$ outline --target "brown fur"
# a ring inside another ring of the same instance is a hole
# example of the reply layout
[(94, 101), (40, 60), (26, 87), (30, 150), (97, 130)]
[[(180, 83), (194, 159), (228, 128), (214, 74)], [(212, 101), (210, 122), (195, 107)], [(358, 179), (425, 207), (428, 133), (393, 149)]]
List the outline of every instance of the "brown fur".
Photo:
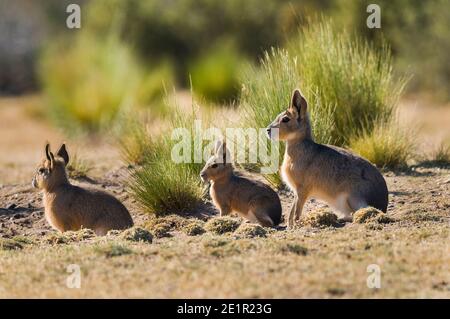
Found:
[(237, 176), (234, 172), (232, 164), (229, 161), (230, 156), (225, 143), (217, 142), (215, 153), (207, 162), (200, 175), (203, 181), (211, 181), (210, 194), (216, 207), (218, 208), (221, 216), (235, 212), (252, 222), (256, 222), (267, 227), (271, 227), (279, 224), (281, 217), (281, 205), (278, 195), (268, 186), (263, 183), (241, 176)]
[(46, 157), (38, 167), (32, 182), (33, 186), (43, 191), (43, 201), (45, 209), (45, 216), (50, 225), (54, 228), (62, 232), (71, 230), (75, 231), (85, 227), (94, 230), (97, 235), (105, 235), (109, 230), (116, 229), (125, 229), (130, 227), (134, 224), (128, 211), (120, 201), (108, 193), (99, 190), (87, 189), (72, 185), (67, 178), (65, 166), (69, 163), (69, 157), (64, 143), (55, 156), (51, 153), (49, 143), (46, 146)]
[(268, 128), (269, 135), (273, 135), (273, 129), (278, 129), (279, 139), (286, 141), (286, 150), (281, 170), (282, 178), (295, 194), (295, 200), (288, 219), (288, 225), (293, 226), (294, 222), (299, 220), (305, 202), (310, 198), (316, 198), (325, 201), (337, 211), (344, 220), (351, 221), (353, 212), (363, 207), (372, 206), (386, 212), (388, 201), (388, 192), (385, 180), (377, 168), (366, 160), (344, 149), (334, 146), (315, 143), (312, 136), (310, 123), (307, 112), (307, 101), (301, 94), (299, 90), (295, 90), (292, 98), (290, 107), (284, 112), (278, 115)]

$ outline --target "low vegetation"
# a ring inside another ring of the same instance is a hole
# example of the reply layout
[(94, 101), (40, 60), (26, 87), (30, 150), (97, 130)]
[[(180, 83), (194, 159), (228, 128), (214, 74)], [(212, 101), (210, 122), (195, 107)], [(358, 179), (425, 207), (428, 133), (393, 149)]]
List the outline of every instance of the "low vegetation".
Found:
[[(187, 115), (175, 107), (173, 118), (169, 121), (168, 126), (164, 131), (158, 135), (147, 136), (147, 141), (141, 143), (145, 143), (147, 151), (139, 156), (142, 165), (134, 166), (130, 165), (130, 180), (128, 185), (132, 195), (143, 210), (151, 214), (162, 215), (177, 213), (185, 213), (191, 211), (202, 201), (203, 189), (200, 181), (199, 174), (202, 167), (202, 163), (193, 163), (192, 159), (189, 163), (176, 163), (172, 157), (172, 151), (179, 140), (172, 139), (172, 135), (165, 132), (172, 132), (177, 128), (187, 129), (193, 137), (194, 128), (196, 116), (194, 109), (191, 114)], [(131, 134), (138, 134), (131, 139), (138, 140), (141, 138), (145, 138), (142, 134), (143, 129), (131, 130)], [(203, 141), (195, 141), (191, 138), (189, 142), (191, 149), (191, 158), (193, 159), (194, 148), (195, 143)], [(134, 158), (129, 156), (130, 152), (126, 147), (123, 150), (127, 158), (132, 159)]]
[(74, 37), (65, 41), (58, 41), (44, 50), (40, 63), (39, 74), (43, 89), (50, 107), (48, 113), (52, 119), (69, 133), (77, 133), (96, 132), (105, 128), (109, 129), (121, 112), (139, 106), (154, 104), (159, 105), (164, 92), (164, 82), (169, 85), (171, 78), (170, 70), (164, 63), (148, 72), (142, 68), (131, 50), (119, 40), (114, 30), (104, 38), (96, 37), (84, 29)]
[(367, 159), (378, 167), (383, 169), (384, 168), (395, 169), (407, 167), (408, 161), (414, 157), (416, 152), (414, 134), (407, 132), (402, 128), (395, 125), (395, 124), (386, 123), (384, 124), (379, 124), (370, 132), (365, 132), (358, 136), (352, 137), (350, 141), (349, 146), (353, 151)]
[[(333, 24), (325, 20), (301, 29), (298, 35), (291, 40), (287, 47), (287, 51), (273, 49), (265, 55), (260, 67), (243, 74), (243, 86), (240, 106), (245, 125), (249, 127), (265, 127), (274, 120), (277, 115), (288, 107), (293, 89), (298, 87), (302, 90), (308, 101), (308, 107), (315, 140), (320, 143), (329, 143), (346, 147), (351, 147), (374, 163), (382, 167), (397, 167), (405, 164), (412, 154), (414, 141), (397, 127), (395, 117), (398, 101), (402, 93), (406, 80), (394, 77), (391, 54), (388, 47), (377, 49), (361, 39), (352, 37), (344, 32), (338, 32)], [(267, 176), (270, 181), (279, 187), (280, 181), (279, 174)], [(284, 147), (280, 146), (280, 155)]]
[(229, 103), (234, 101), (238, 96), (240, 85), (238, 75), (241, 69), (245, 65), (245, 60), (231, 43), (225, 42), (210, 49), (204, 56), (200, 56), (197, 60), (193, 62), (189, 70), (192, 80), (192, 85), (195, 93), (201, 97), (216, 103)]

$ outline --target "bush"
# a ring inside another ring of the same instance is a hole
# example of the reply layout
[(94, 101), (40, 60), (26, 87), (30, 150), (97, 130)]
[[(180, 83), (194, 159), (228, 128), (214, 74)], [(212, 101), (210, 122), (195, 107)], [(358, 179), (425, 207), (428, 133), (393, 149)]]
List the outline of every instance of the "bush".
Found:
[[(242, 80), (243, 84), (241, 94), (240, 107), (245, 127), (262, 128), (267, 127), (275, 118), (278, 114), (285, 110), (289, 105), (291, 96), (294, 89), (300, 86), (301, 78), (297, 70), (297, 61), (287, 51), (281, 50), (273, 49), (269, 52), (266, 52), (259, 68), (254, 67), (247, 70), (242, 73)], [(324, 143), (329, 142), (332, 120), (331, 114), (333, 110), (331, 108), (319, 106), (319, 99), (310, 99), (310, 108), (311, 122), (316, 141)], [(275, 174), (265, 176), (268, 181), (276, 186), (281, 185), (281, 180), (279, 174)], [(284, 152), (284, 145), (280, 143), (279, 150), (281, 159)], [(314, 92), (305, 92), (308, 97)]]
[(163, 63), (149, 72), (142, 68), (130, 49), (120, 41), (113, 28), (107, 37), (97, 37), (87, 27), (68, 41), (55, 41), (46, 48), (41, 56), (39, 74), (44, 92), (49, 102), (49, 114), (56, 123), (71, 132), (78, 132), (83, 131), (94, 132), (104, 128), (110, 128), (120, 111), (136, 106), (155, 105), (159, 108), (160, 102), (164, 92), (164, 83), (171, 83), (171, 70), (169, 66)]
[[(149, 213), (159, 215), (164, 215), (174, 213), (183, 213), (188, 212), (201, 202), (203, 191), (200, 181), (199, 174), (202, 167), (202, 163), (175, 163), (172, 157), (172, 149), (177, 143), (168, 132), (172, 132), (176, 128), (185, 128), (193, 135), (195, 112), (187, 116), (178, 110), (173, 118), (170, 122), (167, 129), (159, 135), (148, 136), (148, 151), (142, 154), (142, 166), (130, 166), (130, 179), (129, 186), (131, 193), (143, 210)], [(193, 155), (195, 139), (190, 139), (192, 153)], [(128, 152), (125, 148), (123, 152)]]
[[(246, 125), (252, 127), (266, 127), (277, 115), (288, 107), (293, 89), (299, 86), (309, 102), (308, 107), (315, 140), (320, 143), (331, 143), (340, 146), (349, 146), (350, 141), (361, 136), (372, 135), (377, 126), (395, 125), (394, 119), (397, 103), (406, 81), (402, 78), (396, 81), (393, 74), (391, 56), (387, 47), (380, 50), (373, 48), (366, 42), (335, 31), (330, 23), (325, 21), (300, 30), (298, 35), (289, 43), (287, 51), (273, 50), (265, 55), (260, 68), (244, 73), (241, 100), (241, 109)], [(269, 182), (280, 184), (279, 174), (267, 176)], [(397, 145), (405, 150), (411, 148), (409, 144)], [(280, 156), (284, 148), (282, 144), (280, 148)], [(406, 142), (403, 138), (397, 143)], [(399, 163), (404, 160), (399, 158)]]
[(192, 83), (195, 93), (205, 98), (210, 101), (220, 103), (227, 103), (231, 102), (237, 97), (239, 89), (239, 79), (238, 75), (241, 69), (244, 64), (244, 60), (235, 47), (227, 42), (220, 42), (205, 54), (196, 59), (192, 64), (189, 71), (192, 79)]
[(301, 88), (307, 92), (316, 92), (310, 99), (319, 99), (321, 108), (334, 108), (330, 137), (332, 143), (341, 146), (348, 145), (351, 138), (366, 132), (371, 133), (377, 123), (386, 123), (390, 121), (395, 113), (396, 106), (406, 82), (403, 78), (397, 80), (394, 76), (392, 68), (392, 60), (389, 48), (385, 45), (378, 49), (372, 46), (366, 41), (352, 37), (344, 32), (337, 32), (332, 24), (326, 21), (319, 23), (300, 29), (298, 36), (289, 43), (289, 52), (298, 58), (297, 68), (302, 81)]
[(370, 133), (366, 132), (359, 136), (354, 137), (350, 141), (350, 148), (358, 154), (367, 159), (378, 167), (391, 169), (405, 167), (407, 166), (407, 162), (414, 154), (414, 140), (411, 133), (404, 132), (401, 128), (397, 127), (392, 124), (386, 123), (388, 124), (380, 124), (373, 129)]

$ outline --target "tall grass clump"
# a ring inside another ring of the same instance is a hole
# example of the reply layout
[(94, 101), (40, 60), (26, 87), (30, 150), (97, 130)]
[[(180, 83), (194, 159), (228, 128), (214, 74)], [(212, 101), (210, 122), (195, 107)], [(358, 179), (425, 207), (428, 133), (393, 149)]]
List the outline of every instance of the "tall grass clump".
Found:
[[(279, 49), (273, 49), (269, 52), (266, 52), (260, 63), (260, 67), (253, 67), (246, 70), (242, 73), (242, 87), (240, 99), (240, 108), (244, 126), (251, 128), (265, 128), (273, 121), (278, 114), (285, 110), (289, 105), (292, 93), (294, 89), (301, 86), (301, 77), (298, 72), (297, 63), (297, 59), (291, 56), (287, 51)], [(309, 101), (309, 109), (311, 122), (315, 138), (319, 142), (326, 143), (330, 142), (330, 134), (332, 127), (332, 107), (328, 105), (322, 107), (320, 103), (320, 99), (315, 91), (302, 89)], [(276, 186), (280, 186), (281, 182), (279, 174), (275, 174), (265, 176), (268, 181)], [(284, 144), (279, 144), (278, 151), (281, 159), (284, 152)], [(262, 141), (259, 145), (265, 145)], [(271, 147), (268, 142), (267, 147)]]
[[(241, 108), (244, 121), (249, 127), (266, 127), (277, 115), (288, 107), (293, 89), (299, 87), (308, 100), (308, 106), (313, 132), (316, 142), (334, 144), (340, 146), (349, 147), (351, 142), (355, 145), (357, 138), (364, 139), (373, 138), (378, 144), (374, 151), (388, 149), (388, 139), (383, 146), (383, 141), (377, 138), (382, 134), (390, 133), (403, 136), (399, 129), (393, 130), (389, 126), (396, 125), (395, 117), (397, 104), (406, 83), (404, 78), (398, 79), (394, 77), (390, 52), (387, 46), (377, 50), (366, 42), (334, 29), (332, 24), (325, 21), (302, 28), (296, 36), (288, 42), (286, 51), (274, 49), (266, 53), (260, 67), (245, 73), (242, 78)], [(400, 138), (398, 142), (403, 154), (398, 154), (398, 162), (403, 163), (405, 158), (409, 157), (410, 141)], [(384, 163), (380, 158), (382, 154), (369, 158), (375, 162)], [(387, 166), (393, 160), (386, 160)], [(279, 179), (279, 175), (275, 174), (275, 180)], [(284, 151), (282, 146), (280, 152)]]
[[(172, 157), (172, 149), (180, 141), (172, 138), (173, 129), (184, 128), (194, 137), (194, 121), (196, 117), (196, 112), (187, 115), (178, 110), (170, 121), (164, 133), (157, 135), (147, 136), (143, 136), (142, 133), (145, 129), (137, 130), (132, 130), (130, 134), (136, 134), (135, 139), (146, 138), (145, 145), (149, 148), (141, 156), (141, 165), (130, 165), (130, 176), (129, 187), (132, 195), (144, 211), (161, 216), (162, 215), (176, 213), (187, 213), (202, 201), (203, 189), (200, 181), (199, 174), (202, 167), (202, 163), (176, 163)], [(194, 151), (194, 138), (190, 138), (189, 142), (191, 146), (192, 155)], [(126, 156), (128, 153), (127, 148), (122, 148)]]
[(291, 40), (288, 46), (290, 53), (298, 58), (297, 69), (302, 81), (301, 87), (316, 92), (316, 98), (320, 99), (321, 108), (333, 107), (333, 123), (329, 137), (333, 143), (342, 146), (347, 146), (352, 138), (364, 134), (371, 134), (378, 123), (389, 123), (395, 114), (397, 104), (406, 83), (405, 78), (395, 79), (392, 67), (392, 58), (388, 46), (384, 45), (380, 48), (375, 48), (366, 41), (351, 36), (343, 31), (337, 31), (330, 22), (324, 21), (318, 23), (313, 23), (301, 29), (298, 35)]
[(40, 59), (39, 74), (43, 90), (47, 98), (49, 107), (49, 115), (57, 124), (71, 132), (95, 132), (109, 127), (116, 119), (119, 112), (127, 108), (152, 104), (164, 95), (164, 81), (171, 81), (171, 71), (169, 66), (165, 64), (148, 71), (138, 61), (131, 50), (120, 38), (114, 28), (106, 37), (99, 36), (87, 29), (67, 40), (59, 40), (49, 44), (43, 51)]
[(193, 88), (197, 94), (211, 102), (220, 103), (228, 103), (237, 98), (239, 91), (239, 73), (244, 64), (244, 59), (236, 48), (231, 43), (225, 42), (219, 42), (206, 53), (200, 56), (190, 64), (189, 72), (191, 76)]
[(407, 166), (407, 161), (413, 157), (415, 149), (415, 142), (411, 133), (406, 133), (405, 131), (398, 127), (389, 123), (382, 123), (375, 126), (371, 132), (365, 132), (361, 135), (352, 137), (349, 144), (350, 148), (357, 153), (367, 159), (378, 167), (392, 169), (399, 168), (403, 168)]

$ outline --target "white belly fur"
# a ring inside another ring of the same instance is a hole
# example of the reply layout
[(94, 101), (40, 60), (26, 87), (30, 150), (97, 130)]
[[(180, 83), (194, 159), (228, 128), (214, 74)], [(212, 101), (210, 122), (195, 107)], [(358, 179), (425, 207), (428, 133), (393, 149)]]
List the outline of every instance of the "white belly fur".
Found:
[(341, 193), (336, 196), (329, 196), (329, 195), (322, 192), (315, 192), (309, 196), (312, 198), (316, 198), (315, 199), (324, 201), (325, 202), (341, 217), (347, 216), (351, 213), (351, 209), (348, 205), (347, 200), (349, 195), (345, 193)]

